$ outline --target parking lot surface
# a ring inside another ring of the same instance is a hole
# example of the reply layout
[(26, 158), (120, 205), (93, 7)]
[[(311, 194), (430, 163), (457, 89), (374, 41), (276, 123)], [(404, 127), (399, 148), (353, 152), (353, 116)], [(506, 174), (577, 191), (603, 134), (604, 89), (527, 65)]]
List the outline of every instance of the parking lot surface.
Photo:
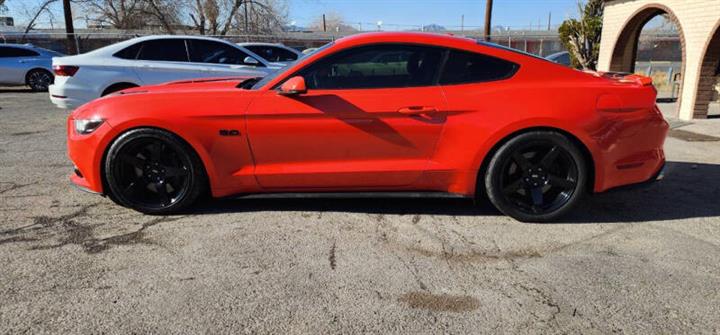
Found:
[(665, 180), (642, 189), (619, 190), (590, 197), (561, 224), (524, 224), (501, 215), (488, 204), (473, 205), (470, 201), (443, 199), (250, 199), (207, 201), (190, 214), (175, 216), (147, 216), (115, 205), (108, 199), (74, 190), (67, 179), (72, 167), (65, 154), (65, 111), (52, 107), (46, 93), (30, 93), (20, 89), (0, 89), (0, 333), (315, 333), (611, 333), (720, 333), (720, 142), (707, 137), (678, 136), (667, 140), (668, 173)]

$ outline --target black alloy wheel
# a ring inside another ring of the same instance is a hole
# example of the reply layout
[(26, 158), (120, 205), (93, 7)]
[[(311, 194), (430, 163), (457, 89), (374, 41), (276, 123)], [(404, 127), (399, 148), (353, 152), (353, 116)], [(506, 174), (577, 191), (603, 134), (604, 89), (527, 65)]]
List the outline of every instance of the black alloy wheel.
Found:
[(31, 87), (32, 90), (36, 92), (47, 91), (49, 86), (54, 82), (54, 76), (49, 72), (45, 70), (37, 69), (29, 72), (26, 77), (26, 84)]
[(562, 134), (546, 131), (536, 131), (522, 134), (505, 143), (495, 154), (488, 167), (485, 183), (488, 196), (493, 204), (503, 213), (521, 221), (538, 222), (552, 221), (567, 213), (581, 199), (586, 188), (587, 178), (586, 163), (579, 149)]
[(167, 214), (181, 210), (195, 202), (205, 185), (205, 175), (200, 160), (188, 145), (174, 135), (158, 129), (134, 129), (120, 136), (113, 144), (108, 152), (105, 164), (105, 176), (111, 198), (119, 204), (150, 214)]

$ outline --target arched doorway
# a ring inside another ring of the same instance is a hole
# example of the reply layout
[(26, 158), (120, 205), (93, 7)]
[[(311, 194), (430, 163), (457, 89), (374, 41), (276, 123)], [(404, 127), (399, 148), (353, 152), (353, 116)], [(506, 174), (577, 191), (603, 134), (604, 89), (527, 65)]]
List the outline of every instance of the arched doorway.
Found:
[(703, 52), (700, 74), (694, 108), (694, 114), (698, 116), (706, 116), (708, 112), (709, 106), (716, 93), (715, 87), (718, 83), (718, 79), (720, 75), (720, 19), (714, 29), (712, 36), (709, 40)]
[[(686, 47), (685, 38), (682, 27), (678, 18), (668, 7), (658, 4), (650, 4), (642, 7), (636, 11), (624, 25), (614, 45), (610, 62), (609, 71), (624, 72), (634, 73), (635, 69), (638, 52), (638, 46), (641, 33), (646, 25), (655, 17), (662, 15), (676, 27), (678, 36), (680, 40), (681, 56), (681, 64), (679, 74), (675, 73), (672, 77), (677, 77), (679, 82), (679, 86), (672, 95), (678, 98), (678, 110), (681, 103), (681, 99), (683, 86), (683, 77), (685, 72), (686, 58)], [(674, 78), (668, 78), (670, 81)]]

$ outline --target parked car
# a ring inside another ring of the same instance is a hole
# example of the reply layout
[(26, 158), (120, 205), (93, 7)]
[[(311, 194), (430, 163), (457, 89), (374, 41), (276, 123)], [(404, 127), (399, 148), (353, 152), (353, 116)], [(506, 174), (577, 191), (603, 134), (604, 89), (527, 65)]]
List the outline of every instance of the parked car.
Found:
[(352, 35), (335, 41), (266, 78), (199, 80), (136, 88), (87, 104), (71, 113), (68, 123), (68, 150), (75, 169), (70, 180), (83, 189), (107, 195), (119, 204), (147, 213), (160, 214), (177, 212), (193, 204), (206, 190), (216, 197), (258, 193), (291, 192), (404, 192), (474, 198), (486, 197), (502, 212), (524, 222), (556, 220), (580, 202), (584, 194), (652, 180), (661, 173), (664, 163), (663, 145), (669, 126), (655, 104), (655, 91), (649, 78), (633, 75), (585, 73), (507, 48), (470, 39), (437, 34), (389, 32)]
[(261, 57), (267, 62), (284, 66), (296, 60), (302, 56), (302, 53), (296, 49), (290, 48), (281, 44), (267, 43), (250, 42), (248, 43), (239, 43), (237, 44), (251, 51)]
[(28, 44), (0, 44), (0, 85), (27, 85), (34, 91), (46, 91), (49, 85), (53, 83), (54, 77), (52, 73), (52, 57), (63, 56), (60, 53)]
[(193, 36), (151, 36), (137, 38), (115, 44), (80, 55), (54, 58), (53, 67), (56, 78), (55, 83), (49, 88), (51, 101), (58, 107), (67, 109), (76, 107), (91, 100), (128, 88), (177, 80), (212, 77), (241, 76), (261, 77), (278, 70), (281, 66), (269, 63), (254, 53), (242, 47), (219, 39)]
[(564, 51), (556, 53), (555, 53), (548, 56), (545, 58), (553, 62), (566, 66), (570, 67), (572, 65), (569, 53), (570, 52)]

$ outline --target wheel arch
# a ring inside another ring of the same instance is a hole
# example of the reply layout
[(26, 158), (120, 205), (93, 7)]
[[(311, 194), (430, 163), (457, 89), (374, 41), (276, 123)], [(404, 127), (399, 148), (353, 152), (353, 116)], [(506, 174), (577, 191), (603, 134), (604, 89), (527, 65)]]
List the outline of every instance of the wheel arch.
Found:
[(588, 191), (591, 192), (595, 189), (598, 174), (596, 160), (588, 144), (579, 137), (571, 132), (562, 128), (554, 126), (533, 126), (515, 130), (503, 136), (493, 144), (487, 152), (483, 156), (478, 167), (475, 184), (475, 190), (476, 196), (484, 193), (484, 177), (487, 172), (488, 166), (494, 155), (499, 149), (503, 145), (513, 138), (522, 134), (535, 131), (549, 131), (559, 133), (566, 137), (579, 148), (587, 164), (589, 182), (587, 183)]
[(131, 127), (125, 128), (113, 134), (102, 150), (102, 154), (98, 163), (100, 168), (97, 170), (100, 174), (100, 180), (102, 184), (103, 194), (107, 194), (108, 186), (105, 174), (105, 165), (108, 153), (113, 144), (123, 135), (131, 131), (139, 129), (154, 129), (166, 132), (175, 136), (191, 148), (200, 160), (205, 174), (207, 186), (206, 190), (212, 192), (212, 187), (214, 180), (214, 167), (212, 165), (208, 155), (202, 148), (202, 146), (196, 144), (182, 136), (177, 132), (167, 128), (154, 125), (140, 125)]
[(47, 72), (54, 78), (55, 76), (53, 72), (41, 66), (35, 66), (30, 68), (25, 72), (24, 79), (24, 83), (27, 84), (28, 82), (28, 77), (30, 73), (34, 71), (39, 70)]
[(101, 97), (117, 91), (119, 89), (111, 90), (111, 88), (116, 88), (121, 87), (128, 88), (137, 87), (141, 85), (134, 83), (130, 81), (119, 81), (105, 86), (101, 93)]

